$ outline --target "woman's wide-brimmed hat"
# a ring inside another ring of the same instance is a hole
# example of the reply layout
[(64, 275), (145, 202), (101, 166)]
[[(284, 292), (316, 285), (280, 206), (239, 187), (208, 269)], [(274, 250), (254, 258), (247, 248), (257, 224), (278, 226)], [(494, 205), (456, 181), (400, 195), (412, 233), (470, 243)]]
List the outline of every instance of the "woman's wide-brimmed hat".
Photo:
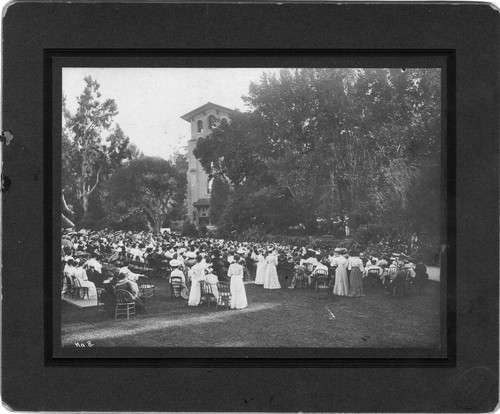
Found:
[(177, 267), (181, 265), (181, 262), (176, 259), (172, 259), (169, 263), (171, 267)]

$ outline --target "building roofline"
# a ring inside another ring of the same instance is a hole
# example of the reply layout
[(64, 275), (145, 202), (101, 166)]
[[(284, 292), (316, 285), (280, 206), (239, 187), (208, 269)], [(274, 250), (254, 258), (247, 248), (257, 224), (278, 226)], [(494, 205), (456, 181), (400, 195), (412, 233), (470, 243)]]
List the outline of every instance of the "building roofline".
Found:
[(192, 118), (199, 113), (211, 108), (217, 109), (223, 111), (230, 113), (231, 114), (237, 112), (233, 109), (228, 108), (211, 102), (207, 102), (207, 103), (181, 116), (181, 118), (188, 122), (191, 122), (191, 118)]
[(210, 199), (205, 198), (201, 198), (194, 202), (193, 201), (193, 206), (197, 207), (210, 206)]

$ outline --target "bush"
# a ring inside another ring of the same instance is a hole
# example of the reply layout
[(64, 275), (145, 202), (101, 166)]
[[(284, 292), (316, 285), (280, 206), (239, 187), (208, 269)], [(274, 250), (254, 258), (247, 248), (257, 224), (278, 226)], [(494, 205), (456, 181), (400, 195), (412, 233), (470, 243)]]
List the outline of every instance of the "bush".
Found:
[(206, 236), (208, 232), (207, 226), (205, 225), (201, 225), (199, 228), (199, 232), (203, 237), (207, 237)]
[(142, 213), (137, 213), (123, 219), (119, 221), (110, 220), (106, 221), (106, 226), (116, 231), (120, 230), (127, 231), (141, 232), (142, 231), (148, 231), (151, 229), (150, 225), (148, 221)]
[(386, 226), (379, 224), (366, 224), (360, 226), (357, 230), (355, 234), (355, 238), (357, 242), (366, 245), (377, 243), (384, 239), (388, 237), (388, 232)]
[(172, 220), (171, 219), (169, 228), (170, 226), (171, 231), (175, 233), (176, 232), (181, 233), (182, 231), (183, 222), (181, 221)]
[(97, 219), (90, 213), (84, 217), (77, 223), (76, 227), (79, 228), (98, 231), (108, 227), (108, 220), (105, 218)]
[(200, 234), (199, 233), (196, 227), (191, 222), (187, 221), (185, 221), (182, 226), (182, 231), (181, 229), (182, 236), (192, 237), (196, 237)]
[(260, 226), (255, 225), (243, 231), (240, 235), (241, 239), (250, 242), (258, 242), (265, 239), (267, 235), (261, 225)]

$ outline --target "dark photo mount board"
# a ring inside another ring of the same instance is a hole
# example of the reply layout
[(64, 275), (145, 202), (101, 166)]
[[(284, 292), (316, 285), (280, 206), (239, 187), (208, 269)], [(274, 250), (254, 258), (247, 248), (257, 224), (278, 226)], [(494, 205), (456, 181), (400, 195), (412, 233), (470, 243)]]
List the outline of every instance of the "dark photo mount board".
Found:
[[(16, 2), (3, 11), (3, 128), (13, 131), (16, 143), (4, 148), (4, 173), (12, 179), (11, 189), (3, 196), (2, 349), (2, 400), (9, 408), (28, 411), (261, 411), (370, 412), (481, 412), (493, 410), (498, 402), (498, 238), (499, 12), (487, 4), (352, 4), (110, 3), (43, 3)], [(440, 356), (402, 350), (397, 355), (375, 350), (369, 355), (353, 348), (336, 355), (316, 354), (314, 350), (275, 350), (261, 358), (250, 350), (236, 350), (230, 355), (201, 350), (170, 358), (146, 348), (73, 356), (59, 354), (53, 340), (55, 327), (54, 275), (58, 251), (59, 174), (60, 141), (57, 134), (60, 111), (55, 83), (60, 65), (110, 66), (113, 61), (122, 66), (174, 66), (189, 61), (191, 66), (296, 66), (307, 60), (311, 66), (331, 58), (332, 65), (393, 66), (405, 60), (422, 63), (439, 61), (446, 68), (445, 143), (446, 156), (445, 245), (447, 271), (443, 303), (446, 326), (445, 351)]]

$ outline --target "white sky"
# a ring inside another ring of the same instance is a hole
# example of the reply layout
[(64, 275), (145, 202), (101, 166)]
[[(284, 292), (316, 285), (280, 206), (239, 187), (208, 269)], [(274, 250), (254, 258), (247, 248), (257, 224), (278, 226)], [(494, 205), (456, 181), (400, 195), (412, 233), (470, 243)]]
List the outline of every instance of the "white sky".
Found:
[(85, 88), (84, 78), (89, 75), (100, 84), (101, 99), (115, 99), (119, 113), (114, 119), (134, 144), (146, 155), (167, 158), (178, 149), (186, 145), (190, 135), (190, 124), (179, 117), (209, 101), (232, 109), (247, 110), (241, 98), (248, 93), (248, 87), (251, 81), (259, 81), (262, 72), (278, 71), (280, 69), (264, 68), (63, 68), (63, 93), (66, 97), (67, 108), (74, 114), (77, 108), (77, 98)]

